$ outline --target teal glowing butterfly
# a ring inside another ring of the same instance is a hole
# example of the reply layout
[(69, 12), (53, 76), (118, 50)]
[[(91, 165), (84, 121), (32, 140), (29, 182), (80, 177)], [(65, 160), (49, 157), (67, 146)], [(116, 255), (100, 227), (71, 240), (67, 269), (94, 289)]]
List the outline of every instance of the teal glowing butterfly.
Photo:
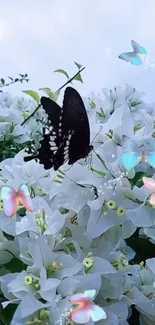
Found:
[(134, 51), (133, 52), (129, 52), (123, 53), (119, 55), (119, 58), (125, 60), (126, 62), (130, 62), (133, 65), (138, 65), (142, 64), (142, 63), (141, 59), (139, 55), (143, 54), (147, 54), (147, 52), (145, 48), (139, 45), (134, 41), (132, 39), (131, 44), (132, 46)]
[(136, 142), (133, 140), (123, 137), (124, 139), (122, 147), (123, 151), (120, 156), (120, 160), (122, 164), (125, 168), (128, 171), (135, 167), (138, 163), (142, 162), (146, 162), (147, 163), (154, 168), (155, 168), (155, 139), (150, 139), (146, 149), (145, 150), (145, 145), (138, 146)]

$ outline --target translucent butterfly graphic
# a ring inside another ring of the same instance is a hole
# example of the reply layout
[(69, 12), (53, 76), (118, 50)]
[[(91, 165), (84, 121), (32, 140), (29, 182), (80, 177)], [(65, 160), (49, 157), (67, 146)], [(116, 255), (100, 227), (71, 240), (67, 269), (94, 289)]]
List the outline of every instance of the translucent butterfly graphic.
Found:
[(31, 212), (33, 211), (32, 201), (31, 200), (29, 192), (27, 186), (23, 184), (23, 185), (20, 186), (18, 191), (16, 192), (12, 187), (4, 185), (1, 189), (1, 198), (3, 201), (3, 208), (4, 212), (8, 217), (12, 217), (17, 211), (19, 202), (21, 202), (26, 209), (27, 210)]
[(124, 141), (122, 147), (123, 151), (120, 156), (120, 161), (127, 171), (129, 171), (133, 168), (139, 163), (141, 162), (145, 162), (147, 163), (154, 168), (155, 168), (155, 140), (153, 139), (150, 140), (147, 149), (144, 150), (144, 146), (141, 146), (139, 147), (136, 142), (130, 139), (125, 139), (124, 137)]
[(145, 48), (139, 45), (134, 41), (132, 39), (131, 44), (132, 46), (134, 51), (133, 52), (129, 52), (123, 53), (119, 55), (119, 58), (125, 60), (126, 62), (130, 62), (133, 65), (138, 65), (142, 64), (142, 62), (140, 56), (142, 54), (147, 54), (147, 52)]
[(143, 177), (142, 179), (144, 184), (148, 189), (152, 191), (150, 198), (150, 204), (155, 205), (155, 180), (151, 178)]
[(96, 292), (96, 289), (88, 290), (84, 291), (84, 293), (80, 293), (73, 295), (69, 298), (69, 302), (70, 300), (71, 304), (80, 305), (72, 311), (72, 318), (73, 322), (80, 323), (80, 324), (87, 323), (90, 319), (91, 318), (94, 322), (98, 321), (102, 319), (107, 319), (107, 316), (104, 310), (100, 307), (94, 304), (92, 301), (94, 299)]

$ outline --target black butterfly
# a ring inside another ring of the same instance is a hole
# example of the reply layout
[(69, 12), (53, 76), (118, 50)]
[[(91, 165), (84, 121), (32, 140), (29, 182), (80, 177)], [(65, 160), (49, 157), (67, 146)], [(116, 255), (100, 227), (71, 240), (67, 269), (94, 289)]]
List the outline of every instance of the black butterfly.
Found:
[(89, 123), (85, 107), (81, 97), (75, 89), (71, 87), (67, 87), (65, 91), (64, 96), (63, 104), (62, 108), (54, 101), (46, 97), (41, 97), (41, 104), (48, 116), (52, 129), (49, 134), (44, 134), (44, 138), (40, 142), (41, 146), (38, 150), (38, 154), (33, 156), (28, 156), (24, 158), (24, 161), (28, 161), (33, 159), (38, 158), (40, 163), (43, 164), (45, 169), (49, 169), (54, 166), (54, 170), (56, 170), (67, 161), (69, 165), (73, 164), (78, 160), (87, 156), (94, 147), (90, 144), (90, 132)]

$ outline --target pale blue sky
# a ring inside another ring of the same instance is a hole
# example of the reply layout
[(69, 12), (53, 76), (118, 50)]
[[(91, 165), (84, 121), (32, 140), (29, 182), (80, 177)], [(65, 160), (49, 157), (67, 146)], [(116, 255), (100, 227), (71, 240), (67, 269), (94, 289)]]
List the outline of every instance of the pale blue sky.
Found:
[(60, 68), (66, 69), (71, 76), (77, 70), (73, 62), (76, 61), (87, 67), (83, 74), (84, 84), (74, 83), (74, 86), (85, 96), (94, 89), (98, 93), (104, 86), (106, 88), (124, 84), (126, 82), (147, 93), (147, 99), (151, 101), (155, 99), (155, 67), (149, 67), (145, 70), (145, 65), (135, 66), (118, 59), (118, 55), (123, 52), (131, 50), (131, 38), (146, 48), (148, 53), (150, 63), (155, 57), (155, 0), (77, 0), (8, 0), (0, 0), (0, 71), (0, 77), (6, 77), (9, 75), (15, 77), (19, 73), (28, 73), (30, 80), (29, 84), (17, 85), (10, 87), (10, 91), (14, 94), (20, 95), (22, 89), (30, 89), (37, 90), (42, 87), (50, 87), (54, 91), (66, 80), (64, 76), (57, 74), (52, 74), (54, 70)]

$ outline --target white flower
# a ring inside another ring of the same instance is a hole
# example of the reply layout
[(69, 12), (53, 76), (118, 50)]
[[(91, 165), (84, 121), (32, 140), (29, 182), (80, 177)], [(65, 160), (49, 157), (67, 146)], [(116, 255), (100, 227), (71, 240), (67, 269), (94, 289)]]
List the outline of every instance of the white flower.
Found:
[[(155, 318), (154, 308), (155, 290), (154, 286), (155, 278), (154, 258), (146, 260), (146, 266), (143, 262), (135, 265), (129, 264), (132, 259), (136, 261), (138, 253), (125, 243), (130, 236), (148, 236), (154, 245), (155, 241), (155, 224), (154, 211), (146, 199), (150, 193), (141, 182), (143, 175), (150, 177), (153, 175), (153, 170), (149, 165), (139, 164), (127, 174), (121, 165), (119, 156), (122, 151), (122, 136), (126, 135), (138, 142), (147, 142), (149, 138), (154, 136), (154, 121), (155, 113), (154, 106), (146, 104), (142, 99), (142, 94), (127, 84), (124, 88), (116, 87), (112, 90), (104, 90), (102, 95), (90, 94), (89, 99), (84, 99), (90, 123), (91, 139), (94, 149), (86, 160), (82, 159), (72, 166), (64, 165), (57, 171), (47, 170), (35, 160), (25, 163), (23, 159), (26, 154), (26, 148), (33, 142), (33, 148), (37, 151), (42, 134), (42, 126), (46, 123), (47, 117), (42, 108), (26, 123), (21, 127), (21, 123), (36, 109), (36, 102), (21, 98), (17, 98), (5, 93), (0, 94), (0, 139), (2, 151), (1, 156), (0, 187), (6, 184), (17, 190), (21, 184), (26, 184), (29, 189), (34, 207), (34, 212), (28, 212), (24, 209), (11, 218), (7, 217), (1, 209), (0, 214), (0, 264), (3, 274), (0, 279), (2, 293), (7, 300), (3, 302), (3, 308), (11, 303), (19, 304), (12, 318), (11, 325), (45, 324), (45, 320), (54, 324), (61, 322), (65, 325), (65, 314), (71, 306), (68, 300), (70, 295), (87, 290), (95, 289), (97, 294), (95, 303), (99, 303), (105, 310), (108, 316), (107, 325), (116, 324), (126, 325), (131, 311), (130, 306), (135, 305), (140, 313), (140, 321), (153, 325)], [(19, 260), (18, 272), (16, 272), (16, 260)], [(145, 237), (144, 241), (149, 245), (149, 241)], [(7, 140), (12, 141), (9, 148)], [(40, 302), (43, 298), (45, 303)]]

